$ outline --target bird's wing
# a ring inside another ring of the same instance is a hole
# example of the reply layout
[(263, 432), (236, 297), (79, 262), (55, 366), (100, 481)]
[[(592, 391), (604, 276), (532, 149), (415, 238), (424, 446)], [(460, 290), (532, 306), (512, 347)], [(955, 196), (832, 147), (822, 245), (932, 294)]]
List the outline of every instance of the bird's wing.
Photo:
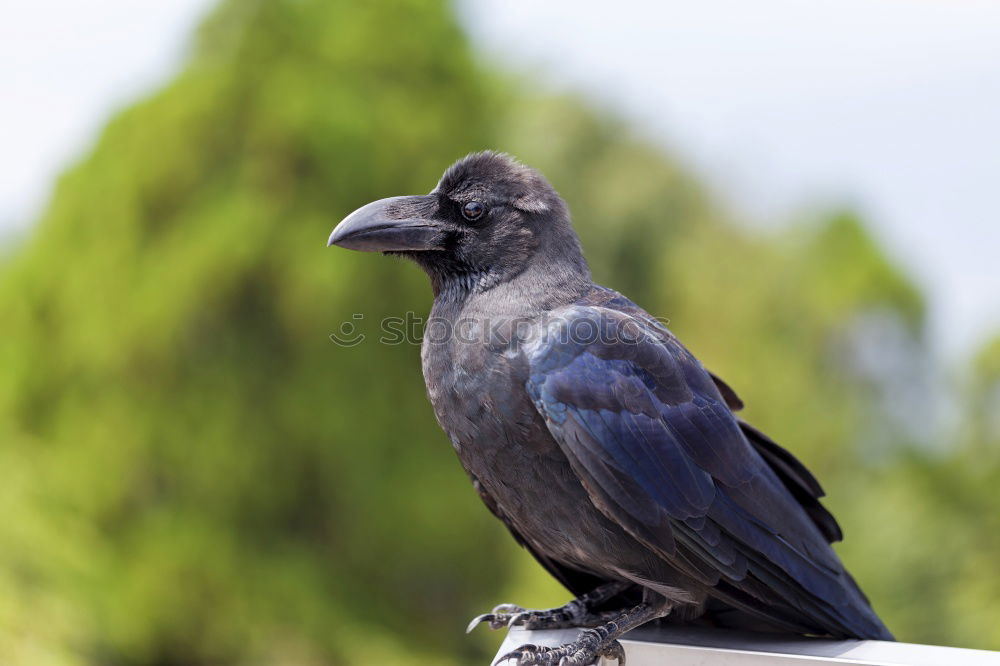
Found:
[(783, 482), (750, 442), (707, 371), (671, 334), (629, 314), (603, 307), (573, 306), (551, 316), (544, 333), (525, 347), (531, 369), (526, 389), (596, 506), (650, 549), (709, 588), (728, 603), (796, 631), (868, 638), (891, 637), (811, 519)]
[[(740, 425), (746, 438), (798, 501), (830, 543), (842, 540), (842, 533), (836, 520), (819, 501), (824, 495), (822, 488), (810, 471), (788, 451), (783, 448), (763, 433), (741, 420)], [(671, 337), (660, 321), (654, 318), (633, 302), (614, 290), (595, 285), (578, 305), (604, 307), (638, 319), (666, 336)], [(742, 410), (745, 404), (735, 390), (716, 374), (709, 372), (711, 379), (725, 403), (734, 412)]]
[(819, 501), (825, 494), (819, 483), (810, 471), (791, 453), (779, 445), (764, 433), (740, 419), (739, 424), (745, 437), (754, 447), (757, 452), (796, 499), (822, 533), (827, 541), (831, 543), (842, 540), (843, 536), (841, 529), (835, 518)]

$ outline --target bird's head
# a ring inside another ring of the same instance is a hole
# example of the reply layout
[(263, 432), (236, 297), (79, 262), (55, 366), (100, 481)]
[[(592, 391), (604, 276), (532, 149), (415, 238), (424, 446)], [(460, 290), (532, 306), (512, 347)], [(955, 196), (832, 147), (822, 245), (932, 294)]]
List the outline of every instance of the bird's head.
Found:
[(404, 256), (417, 262), (430, 275), (436, 294), (444, 289), (481, 291), (515, 278), (529, 268), (554, 274), (589, 279), (589, 274), (564, 202), (541, 174), (500, 153), (486, 151), (466, 156), (448, 168), (435, 188), (427, 195), (392, 197), (372, 202), (356, 210), (339, 223), (330, 236), (328, 244), (361, 251), (375, 251)]

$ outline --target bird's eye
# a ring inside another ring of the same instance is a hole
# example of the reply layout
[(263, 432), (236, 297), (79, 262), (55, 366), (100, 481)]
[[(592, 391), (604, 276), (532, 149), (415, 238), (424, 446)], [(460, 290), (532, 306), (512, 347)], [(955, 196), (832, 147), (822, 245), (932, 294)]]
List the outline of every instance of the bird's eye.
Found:
[(463, 205), (461, 212), (464, 218), (470, 221), (476, 220), (482, 217), (486, 211), (485, 205), (477, 201), (471, 201)]

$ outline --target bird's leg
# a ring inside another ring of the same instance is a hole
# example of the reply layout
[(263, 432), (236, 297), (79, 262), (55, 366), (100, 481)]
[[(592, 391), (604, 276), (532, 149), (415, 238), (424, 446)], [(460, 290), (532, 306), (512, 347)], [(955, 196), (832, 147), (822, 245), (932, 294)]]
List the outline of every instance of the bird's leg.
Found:
[(615, 618), (593, 628), (583, 630), (577, 640), (555, 648), (526, 644), (502, 656), (495, 662), (495, 666), (511, 660), (518, 666), (592, 666), (601, 656), (614, 659), (622, 666), (625, 661), (624, 651), (618, 639), (624, 633), (649, 621), (667, 615), (672, 606), (664, 600), (657, 602), (644, 602), (615, 614)]
[(528, 629), (547, 629), (594, 626), (612, 617), (614, 613), (597, 613), (594, 608), (631, 587), (632, 583), (612, 582), (600, 586), (560, 607), (544, 610), (528, 610), (513, 604), (502, 604), (497, 606), (489, 613), (478, 616), (472, 620), (467, 629), (467, 633), (483, 622), (487, 622), (492, 629), (498, 629), (508, 626), (521, 625)]

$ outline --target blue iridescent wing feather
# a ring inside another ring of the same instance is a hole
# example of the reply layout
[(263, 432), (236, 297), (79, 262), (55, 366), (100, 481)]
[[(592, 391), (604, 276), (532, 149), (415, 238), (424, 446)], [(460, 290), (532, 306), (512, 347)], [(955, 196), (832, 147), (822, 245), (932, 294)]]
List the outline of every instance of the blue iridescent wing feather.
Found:
[(791, 630), (866, 638), (892, 638), (827, 543), (840, 534), (835, 522), (818, 504), (819, 488), (805, 468), (777, 445), (750, 441), (758, 434), (736, 418), (712, 375), (667, 331), (625, 299), (594, 305), (584, 304), (565, 310), (529, 349), (530, 376), (526, 389), (597, 507), (628, 530), (639, 541), (730, 604)]

